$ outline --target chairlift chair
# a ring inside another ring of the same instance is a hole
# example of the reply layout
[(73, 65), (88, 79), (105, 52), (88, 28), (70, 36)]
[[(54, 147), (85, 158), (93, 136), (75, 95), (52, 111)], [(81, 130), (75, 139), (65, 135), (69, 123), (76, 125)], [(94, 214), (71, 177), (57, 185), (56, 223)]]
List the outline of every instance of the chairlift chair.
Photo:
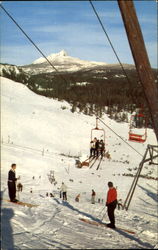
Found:
[[(93, 134), (96, 132), (98, 134), (99, 131), (100, 133), (100, 139), (102, 139), (105, 145), (105, 130), (101, 128), (98, 128), (98, 118), (96, 118), (96, 127), (92, 129), (91, 130), (91, 142), (94, 138), (95, 136), (96, 138), (96, 135)], [(81, 167), (84, 166), (89, 166), (89, 156), (86, 160), (81, 163)], [(97, 136), (98, 137), (98, 135)]]
[[(142, 113), (138, 113), (140, 114), (131, 115), (129, 131), (129, 140), (132, 141), (143, 143), (146, 141), (147, 137), (147, 121), (145, 115)], [(139, 129), (143, 129), (143, 131), (141, 130)]]
[(94, 133), (95, 131), (97, 135), (99, 131), (101, 132), (100, 135), (100, 137), (103, 137), (103, 141), (105, 144), (105, 130), (101, 128), (98, 128), (98, 118), (96, 118), (96, 127), (92, 129), (91, 130), (91, 142), (93, 140), (95, 136)]

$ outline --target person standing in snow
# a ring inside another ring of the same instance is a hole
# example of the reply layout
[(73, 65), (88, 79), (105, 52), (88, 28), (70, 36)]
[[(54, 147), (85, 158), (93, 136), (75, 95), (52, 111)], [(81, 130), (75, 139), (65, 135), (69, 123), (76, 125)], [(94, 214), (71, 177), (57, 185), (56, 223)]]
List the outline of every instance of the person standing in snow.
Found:
[(103, 156), (105, 149), (105, 142), (104, 144), (103, 140), (100, 140), (99, 144), (101, 156), (103, 157)]
[(23, 185), (19, 182), (17, 185), (17, 191), (20, 192), (21, 190), (21, 193), (23, 189)]
[(67, 187), (64, 183), (63, 181), (62, 184), (60, 188), (60, 192), (61, 191), (63, 196), (63, 200), (67, 200)]
[(109, 189), (107, 195), (106, 205), (107, 207), (107, 211), (110, 222), (110, 223), (106, 225), (111, 228), (115, 228), (115, 221), (114, 210), (116, 209), (117, 203), (117, 191), (115, 187), (113, 187), (113, 183), (112, 182), (108, 182), (108, 185)]
[(90, 143), (90, 157), (94, 156), (95, 154), (95, 142), (92, 140)]
[(122, 199), (119, 199), (117, 205), (118, 206), (118, 210), (121, 210), (119, 209), (123, 207), (122, 203)]
[(79, 202), (80, 194), (78, 194), (75, 199), (76, 202)]
[(20, 180), (20, 177), (16, 178), (16, 172), (15, 174), (16, 165), (14, 162), (11, 166), (11, 168), (8, 173), (8, 187), (9, 197), (11, 202), (17, 202), (18, 200), (16, 198), (16, 182), (19, 178)]
[(98, 157), (99, 155), (99, 140), (97, 139), (95, 146), (95, 156)]
[(95, 204), (95, 198), (96, 194), (94, 190), (92, 189), (91, 199), (91, 203), (94, 204)]
[(97, 139), (98, 138), (94, 137), (93, 142), (93, 155), (95, 158), (96, 154), (96, 145)]

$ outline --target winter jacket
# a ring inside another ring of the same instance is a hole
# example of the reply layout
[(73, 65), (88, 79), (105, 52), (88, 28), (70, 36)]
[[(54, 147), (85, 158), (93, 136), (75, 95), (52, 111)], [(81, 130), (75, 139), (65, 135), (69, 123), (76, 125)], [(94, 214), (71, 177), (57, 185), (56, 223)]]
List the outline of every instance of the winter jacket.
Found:
[(95, 196), (96, 195), (95, 191), (92, 191), (92, 196)]
[(105, 145), (104, 142), (100, 142), (99, 145), (100, 149), (103, 150), (105, 149)]
[(116, 188), (112, 187), (114, 188), (109, 188), (107, 195), (107, 198), (106, 205), (108, 205), (114, 201), (118, 200), (117, 199), (117, 193)]
[(10, 169), (9, 173), (8, 171), (8, 180), (9, 182), (13, 182), (17, 181), (16, 174), (15, 176), (15, 171), (13, 169)]
[(67, 186), (64, 184), (62, 184), (60, 188), (61, 191), (63, 192), (67, 192)]
[(90, 148), (96, 149), (95, 148), (95, 142), (91, 142), (90, 144)]
[(95, 146), (97, 150), (99, 147), (99, 140), (97, 140)]

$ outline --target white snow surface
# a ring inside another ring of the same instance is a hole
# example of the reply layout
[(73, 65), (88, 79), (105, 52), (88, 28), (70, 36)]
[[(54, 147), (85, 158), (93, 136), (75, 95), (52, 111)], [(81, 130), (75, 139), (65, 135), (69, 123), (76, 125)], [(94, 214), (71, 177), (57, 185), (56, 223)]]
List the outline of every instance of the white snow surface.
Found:
[[(106, 139), (106, 148), (111, 156), (111, 160), (104, 158), (98, 170), (96, 170), (97, 163), (92, 167), (76, 168), (75, 162), (78, 156), (81, 162), (89, 156), (89, 145), (92, 128), (95, 128), (96, 122), (95, 116), (87, 116), (83, 114), (70, 112), (70, 104), (37, 95), (20, 83), (2, 77), (0, 78), (1, 86), (1, 192), (2, 198), (1, 203), (2, 249), (143, 249), (150, 249), (157, 248), (157, 181), (152, 179), (139, 178), (138, 183), (128, 210), (115, 210), (116, 226), (129, 229), (137, 233), (133, 235), (126, 232), (88, 224), (79, 220), (79, 218), (86, 218), (94, 221), (103, 218), (103, 222), (109, 223), (105, 205), (106, 195), (108, 190), (107, 182), (112, 181), (117, 189), (119, 199), (125, 200), (133, 180), (133, 177), (124, 176), (123, 174), (135, 173), (144, 154), (148, 144), (157, 145), (156, 137), (152, 129), (148, 129), (148, 135), (147, 140), (144, 144), (128, 141), (128, 134), (129, 124), (115, 122), (104, 115), (102, 120), (126, 141), (129, 145), (125, 143), (103, 124), (99, 122), (99, 127), (105, 129)], [(20, 181), (23, 185), (23, 192), (17, 192), (17, 199), (40, 206), (30, 208), (7, 202), (8, 197), (7, 182), (8, 172), (12, 163), (17, 163), (16, 176), (20, 176)], [(157, 177), (157, 165), (150, 165), (146, 162), (140, 174)], [(59, 191), (62, 181), (68, 186), (68, 202), (63, 202), (59, 195)], [(96, 191), (96, 204), (91, 204), (91, 189)], [(48, 180), (48, 175), (51, 170), (54, 175), (56, 185)], [(75, 196), (80, 193), (80, 202), (75, 202)], [(53, 193), (55, 197), (46, 197), (46, 192)], [(130, 145), (136, 149), (140, 154), (128, 146)], [(98, 202), (99, 197), (103, 202)]]

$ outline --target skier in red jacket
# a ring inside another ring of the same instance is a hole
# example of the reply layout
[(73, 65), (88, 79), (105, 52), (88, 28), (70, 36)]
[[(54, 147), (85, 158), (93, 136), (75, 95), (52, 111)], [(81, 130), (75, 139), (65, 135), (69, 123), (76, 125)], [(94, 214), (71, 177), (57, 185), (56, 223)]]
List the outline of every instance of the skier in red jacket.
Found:
[(113, 187), (113, 183), (112, 182), (108, 182), (108, 184), (109, 190), (108, 190), (106, 203), (108, 215), (110, 222), (110, 223), (106, 225), (111, 228), (115, 228), (115, 220), (114, 211), (116, 207), (117, 203), (117, 193), (116, 188)]

